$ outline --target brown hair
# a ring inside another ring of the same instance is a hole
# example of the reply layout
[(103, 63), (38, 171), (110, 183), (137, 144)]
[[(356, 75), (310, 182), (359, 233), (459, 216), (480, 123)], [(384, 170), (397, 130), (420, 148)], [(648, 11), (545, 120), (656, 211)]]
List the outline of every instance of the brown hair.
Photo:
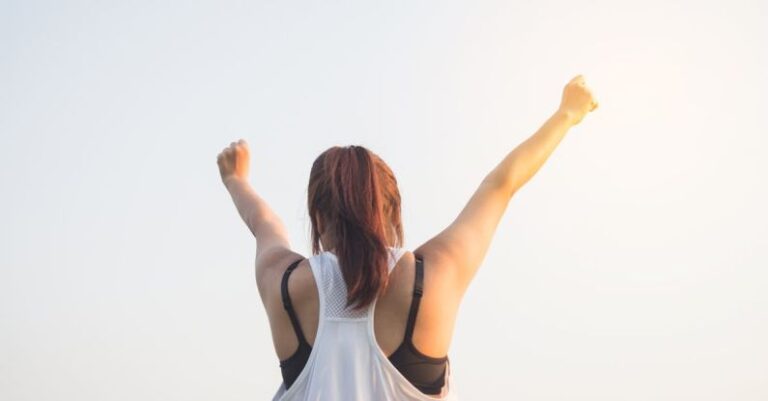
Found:
[[(319, 253), (321, 245), (317, 219), (322, 220), (323, 230), (334, 239), (333, 247), (347, 287), (347, 306), (353, 305), (355, 309), (367, 307), (385, 289), (388, 281), (388, 246), (402, 247), (404, 238), (401, 220), (400, 197), (396, 179), (391, 170), (379, 156), (362, 146), (352, 145), (344, 147), (333, 146), (319, 155), (312, 165), (308, 188), (308, 208), (312, 226), (311, 238), (313, 255)], [(391, 232), (395, 235), (394, 244), (387, 243)]]

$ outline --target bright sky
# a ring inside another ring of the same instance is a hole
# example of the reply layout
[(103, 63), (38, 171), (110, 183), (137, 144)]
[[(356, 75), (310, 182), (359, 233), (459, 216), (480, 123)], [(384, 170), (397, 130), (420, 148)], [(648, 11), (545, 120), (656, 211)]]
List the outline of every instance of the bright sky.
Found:
[(295, 250), (310, 255), (306, 192), (311, 161), (330, 145), (360, 144), (377, 153), (392, 167), (400, 183), (407, 248), (413, 249), (443, 229), (457, 215), (487, 172), (556, 110), (564, 83), (581, 72), (601, 105), (570, 132), (537, 175), (513, 197), (478, 275), (464, 298), (450, 352), (456, 389), (464, 400), (768, 400), (768, 242), (767, 75), (768, 5), (759, 1), (558, 1), (528, 2), (387, 1), (323, 2), (80, 2), (2, 1), (0, 10), (0, 400), (266, 400), (280, 386), (280, 372), (254, 279), (255, 244), (220, 182), (215, 159), (221, 149), (242, 136), (252, 145), (252, 184), (286, 222)]

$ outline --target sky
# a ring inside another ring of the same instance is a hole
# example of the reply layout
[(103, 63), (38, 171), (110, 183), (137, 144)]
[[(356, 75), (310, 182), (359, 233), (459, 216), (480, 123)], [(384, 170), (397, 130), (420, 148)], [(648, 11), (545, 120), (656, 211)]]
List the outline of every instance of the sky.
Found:
[(513, 196), (480, 269), (463, 299), (449, 353), (456, 392), (465, 400), (768, 400), (768, 178), (767, 4), (759, 1), (394, 1), (313, 1), (71, 2), (3, 0), (0, 9), (0, 400), (267, 400), (282, 380), (254, 277), (255, 243), (220, 180), (215, 156), (234, 139), (247, 139), (251, 150), (251, 184), (283, 219), (296, 252), (311, 255), (306, 199), (310, 165), (321, 152), (334, 145), (363, 145), (384, 159), (396, 174), (401, 194), (406, 248), (415, 249), (453, 221), (486, 174), (556, 111), (564, 84), (581, 73), (601, 106), (568, 132), (539, 173)]

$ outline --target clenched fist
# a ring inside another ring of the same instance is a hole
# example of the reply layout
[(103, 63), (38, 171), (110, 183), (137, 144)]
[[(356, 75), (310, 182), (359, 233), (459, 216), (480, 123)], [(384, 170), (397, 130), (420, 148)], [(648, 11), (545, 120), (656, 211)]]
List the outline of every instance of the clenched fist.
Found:
[(582, 75), (578, 75), (567, 83), (563, 90), (561, 104), (558, 110), (568, 115), (574, 126), (582, 120), (584, 116), (598, 107), (598, 103), (587, 86)]
[(223, 149), (217, 156), (217, 161), (222, 181), (226, 185), (228, 180), (235, 178), (245, 180), (248, 178), (250, 157), (248, 145), (244, 139), (240, 139), (236, 142), (231, 142), (230, 146)]

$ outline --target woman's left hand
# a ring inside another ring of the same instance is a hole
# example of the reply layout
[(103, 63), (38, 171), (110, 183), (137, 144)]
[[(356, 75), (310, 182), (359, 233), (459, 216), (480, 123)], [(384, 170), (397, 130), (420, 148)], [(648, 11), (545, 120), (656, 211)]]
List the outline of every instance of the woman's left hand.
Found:
[(240, 139), (236, 142), (231, 142), (230, 146), (225, 148), (217, 155), (217, 160), (222, 181), (226, 186), (229, 180), (234, 179), (240, 179), (244, 181), (248, 179), (250, 156), (247, 142), (243, 139)]

